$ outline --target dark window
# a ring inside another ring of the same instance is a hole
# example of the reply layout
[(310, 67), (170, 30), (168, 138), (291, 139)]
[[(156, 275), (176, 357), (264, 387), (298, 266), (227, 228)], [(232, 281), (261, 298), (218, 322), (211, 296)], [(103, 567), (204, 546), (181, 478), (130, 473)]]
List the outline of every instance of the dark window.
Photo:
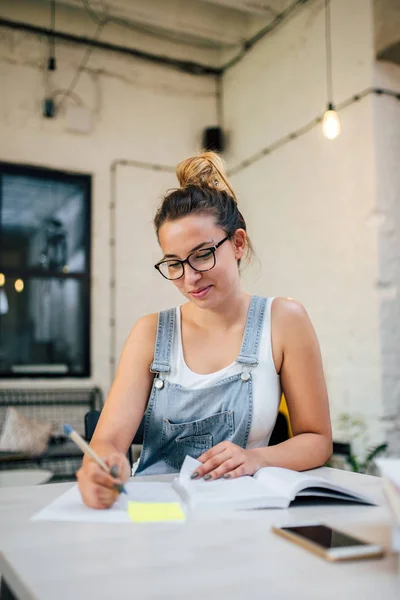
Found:
[(0, 377), (43, 376), (90, 376), (90, 225), (91, 177), (43, 169), (0, 163)]

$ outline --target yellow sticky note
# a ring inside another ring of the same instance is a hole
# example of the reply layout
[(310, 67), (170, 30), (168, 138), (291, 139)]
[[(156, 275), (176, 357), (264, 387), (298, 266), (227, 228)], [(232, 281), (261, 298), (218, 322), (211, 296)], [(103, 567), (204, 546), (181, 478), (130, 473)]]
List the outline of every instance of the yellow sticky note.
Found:
[(185, 515), (181, 508), (180, 504), (177, 502), (157, 503), (129, 501), (128, 506), (128, 514), (131, 520), (136, 523), (153, 522), (176, 521), (181, 521), (185, 520)]

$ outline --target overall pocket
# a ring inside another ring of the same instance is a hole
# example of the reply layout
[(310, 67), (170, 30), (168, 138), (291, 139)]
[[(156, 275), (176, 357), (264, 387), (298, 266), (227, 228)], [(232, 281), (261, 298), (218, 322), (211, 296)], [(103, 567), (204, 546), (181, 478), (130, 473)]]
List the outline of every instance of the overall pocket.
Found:
[(162, 454), (164, 461), (175, 469), (179, 471), (187, 454), (196, 459), (210, 448), (223, 441), (230, 440), (234, 432), (234, 415), (232, 411), (225, 411), (206, 418), (185, 423), (173, 423), (166, 418), (163, 419), (162, 438), (161, 442), (162, 446)]

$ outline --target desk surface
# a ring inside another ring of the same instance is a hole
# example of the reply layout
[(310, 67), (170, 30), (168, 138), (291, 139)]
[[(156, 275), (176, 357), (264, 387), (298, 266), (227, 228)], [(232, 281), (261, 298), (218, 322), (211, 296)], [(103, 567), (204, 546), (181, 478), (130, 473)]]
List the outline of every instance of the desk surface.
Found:
[[(299, 506), (284, 510), (278, 509), (241, 512), (224, 516), (190, 517), (185, 524), (93, 524), (29, 521), (32, 515), (69, 488), (72, 484), (51, 484), (27, 488), (0, 489), (0, 570), (16, 597), (22, 600), (79, 600), (135, 597), (141, 600), (166, 598), (183, 599), (251, 599), (342, 600), (354, 598), (395, 600), (400, 598), (400, 576), (398, 556), (390, 552), (391, 519), (381, 492), (380, 478), (323, 468), (313, 471), (331, 480), (369, 495), (381, 503), (379, 507), (352, 505)], [(332, 564), (271, 533), (271, 525), (307, 521), (323, 522), (382, 545), (390, 551), (384, 559)], [(166, 480), (163, 476), (152, 480)]]

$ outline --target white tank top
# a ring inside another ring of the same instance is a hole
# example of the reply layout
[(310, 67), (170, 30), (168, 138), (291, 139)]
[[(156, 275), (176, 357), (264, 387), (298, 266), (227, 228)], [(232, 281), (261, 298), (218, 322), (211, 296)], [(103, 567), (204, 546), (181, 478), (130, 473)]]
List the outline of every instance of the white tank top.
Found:
[[(272, 354), (271, 331), (271, 309), (273, 298), (268, 298), (259, 350), (259, 364), (252, 370), (253, 386), (253, 414), (247, 449), (267, 446), (277, 417), (281, 396), (281, 388), (279, 376), (276, 372)], [(170, 383), (177, 384), (189, 389), (200, 389), (215, 385), (219, 381), (242, 371), (242, 365), (235, 362), (228, 366), (214, 373), (208, 374), (198, 374), (194, 372), (186, 365), (183, 353), (181, 331), (181, 307), (177, 306), (176, 311), (174, 339), (171, 356), (171, 371), (167, 378)]]

